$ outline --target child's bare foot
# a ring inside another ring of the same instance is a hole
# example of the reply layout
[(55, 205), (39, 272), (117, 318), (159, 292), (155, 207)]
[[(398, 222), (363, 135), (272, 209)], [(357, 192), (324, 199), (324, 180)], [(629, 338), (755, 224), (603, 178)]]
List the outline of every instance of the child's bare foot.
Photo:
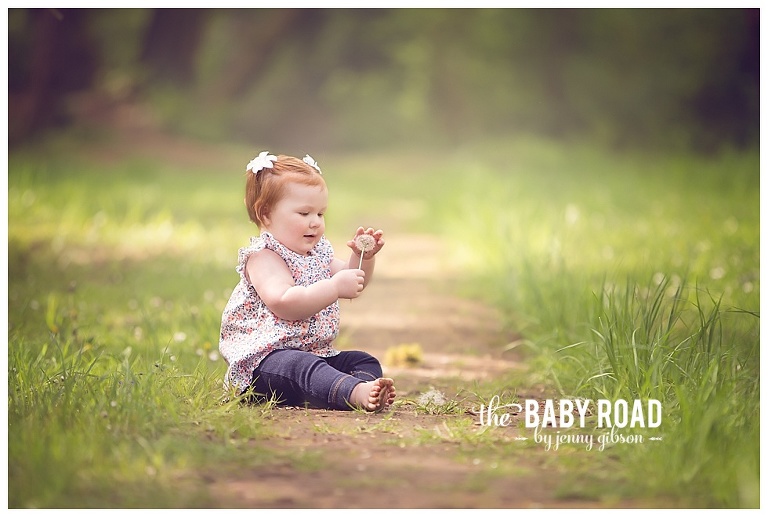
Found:
[(350, 399), (351, 404), (369, 411), (375, 412), (380, 411), (392, 404), (396, 396), (393, 379), (388, 378), (380, 378), (373, 381), (360, 383), (353, 389)]

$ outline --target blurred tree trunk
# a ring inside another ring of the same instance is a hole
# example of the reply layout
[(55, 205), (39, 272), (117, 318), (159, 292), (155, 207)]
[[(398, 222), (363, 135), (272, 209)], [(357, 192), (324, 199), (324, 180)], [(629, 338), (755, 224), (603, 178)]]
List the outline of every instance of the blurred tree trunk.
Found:
[(88, 11), (77, 9), (31, 9), (24, 13), (19, 13), (24, 20), (24, 31), (29, 39), (26, 45), (21, 42), (9, 41), (9, 144), (15, 144), (50, 126), (66, 121), (67, 115), (64, 109), (64, 98), (71, 92), (88, 88), (92, 85), (98, 66), (97, 56), (87, 31)]
[(240, 45), (226, 57), (223, 72), (213, 88), (215, 99), (232, 99), (244, 95), (252, 85), (253, 81), (261, 78), (267, 68), (266, 64), (281, 45), (285, 45), (286, 39), (302, 16), (306, 18), (311, 16), (312, 10), (278, 9), (234, 11), (229, 13), (232, 29), (237, 34)]
[(541, 55), (537, 58), (540, 62), (544, 96), (551, 107), (542, 113), (542, 129), (554, 137), (562, 137), (577, 130), (580, 125), (579, 118), (570, 102), (566, 80), (566, 73), (572, 53), (580, 46), (580, 40), (579, 29), (582, 25), (581, 17), (583, 13), (577, 9), (556, 9), (549, 11), (544, 11), (542, 17), (538, 21), (542, 36)]
[(180, 86), (188, 85), (196, 79), (196, 59), (208, 17), (208, 11), (204, 9), (155, 9), (149, 23), (143, 40), (141, 61), (148, 66), (148, 83), (157, 82)]
[(451, 144), (456, 144), (467, 137), (473, 122), (467, 104), (467, 92), (462, 89), (462, 79), (461, 60), (456, 57), (463, 57), (457, 51), (461, 50), (461, 46), (457, 47), (453, 42), (455, 35), (461, 32), (461, 24), (463, 20), (452, 11), (435, 18), (434, 23), (430, 28), (430, 38), (432, 42), (431, 73), (432, 77), (430, 82), (432, 111), (439, 122), (442, 131)]

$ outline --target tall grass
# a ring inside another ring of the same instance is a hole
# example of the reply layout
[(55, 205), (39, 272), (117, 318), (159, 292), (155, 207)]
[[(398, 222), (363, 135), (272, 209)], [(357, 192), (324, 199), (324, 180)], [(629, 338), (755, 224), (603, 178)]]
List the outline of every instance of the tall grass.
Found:
[(9, 159), (8, 298), (8, 457), (9, 507), (202, 507), (217, 504), (200, 479), (240, 467), (301, 460), (301, 453), (265, 451), (253, 441), (269, 427), (269, 406), (241, 406), (236, 397), (226, 402), (222, 384), (225, 365), (216, 352), (221, 311), (236, 280), (233, 255), (251, 230), (243, 211), (241, 177), (201, 168), (175, 167), (147, 160), (105, 163), (59, 150), (43, 158), (41, 153), (15, 154)]
[(484, 159), (465, 158), (448, 202), (442, 204), (447, 233), (454, 243), (454, 260), (464, 263), (476, 292), (504, 308), (510, 326), (522, 332), (533, 350), (531, 376), (559, 390), (562, 395), (591, 398), (658, 399), (664, 404), (663, 440), (648, 447), (622, 449), (626, 470), (641, 494), (686, 494), (695, 506), (758, 507), (759, 503), (759, 160), (755, 153), (725, 154), (716, 158), (611, 156), (576, 146), (548, 146), (539, 142), (509, 143), (504, 154), (485, 148), (473, 151)]
[(759, 345), (756, 333), (757, 315), (739, 310), (725, 311), (717, 298), (699, 288), (673, 287), (664, 279), (658, 284), (642, 290), (638, 287), (596, 296), (595, 308), (588, 321), (594, 338), (558, 350), (557, 354), (572, 365), (562, 371), (553, 368), (553, 376), (563, 375), (558, 381), (561, 386), (576, 387), (573, 392), (591, 398), (661, 400), (666, 421), (663, 445), (630, 452), (632, 475), (645, 486), (660, 493), (676, 494), (684, 491), (694, 504), (707, 506), (752, 507), (759, 504), (759, 384)]

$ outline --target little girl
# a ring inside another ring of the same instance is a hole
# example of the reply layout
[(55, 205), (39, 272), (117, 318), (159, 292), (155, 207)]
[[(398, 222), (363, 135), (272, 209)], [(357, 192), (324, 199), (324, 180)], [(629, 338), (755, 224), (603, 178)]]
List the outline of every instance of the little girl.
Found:
[[(330, 409), (361, 408), (370, 411), (378, 411), (392, 404), (396, 394), (392, 379), (383, 378), (380, 361), (363, 351), (336, 351), (332, 344), (339, 330), (339, 299), (352, 299), (359, 296), (369, 281), (374, 270), (375, 256), (384, 244), (382, 230), (358, 228), (354, 238), (346, 244), (353, 250), (347, 262), (335, 258), (332, 246), (324, 236), (328, 191), (318, 164), (308, 154), (303, 160), (283, 155), (275, 156), (263, 151), (247, 165), (245, 202), (250, 218), (260, 228), (260, 236), (251, 238), (250, 245), (240, 249), (237, 270), (241, 277), (223, 312), (219, 348), (228, 365), (225, 381), (227, 387), (243, 394), (250, 388), (259, 400), (274, 399), (288, 405), (308, 405)], [(355, 243), (355, 239), (364, 233), (373, 248), (362, 252)]]

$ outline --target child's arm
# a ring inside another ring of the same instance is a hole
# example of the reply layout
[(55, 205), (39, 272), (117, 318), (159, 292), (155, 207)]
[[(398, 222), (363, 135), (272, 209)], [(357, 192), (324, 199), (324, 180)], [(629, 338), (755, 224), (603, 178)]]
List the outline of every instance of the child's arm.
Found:
[(261, 299), (274, 314), (283, 319), (290, 320), (300, 320), (309, 318), (340, 298), (356, 298), (363, 290), (365, 273), (358, 269), (341, 271), (329, 279), (320, 281), (308, 286), (296, 286), (287, 266), (281, 257), (271, 250), (265, 249), (250, 256), (246, 265), (246, 271), (248, 278)]

